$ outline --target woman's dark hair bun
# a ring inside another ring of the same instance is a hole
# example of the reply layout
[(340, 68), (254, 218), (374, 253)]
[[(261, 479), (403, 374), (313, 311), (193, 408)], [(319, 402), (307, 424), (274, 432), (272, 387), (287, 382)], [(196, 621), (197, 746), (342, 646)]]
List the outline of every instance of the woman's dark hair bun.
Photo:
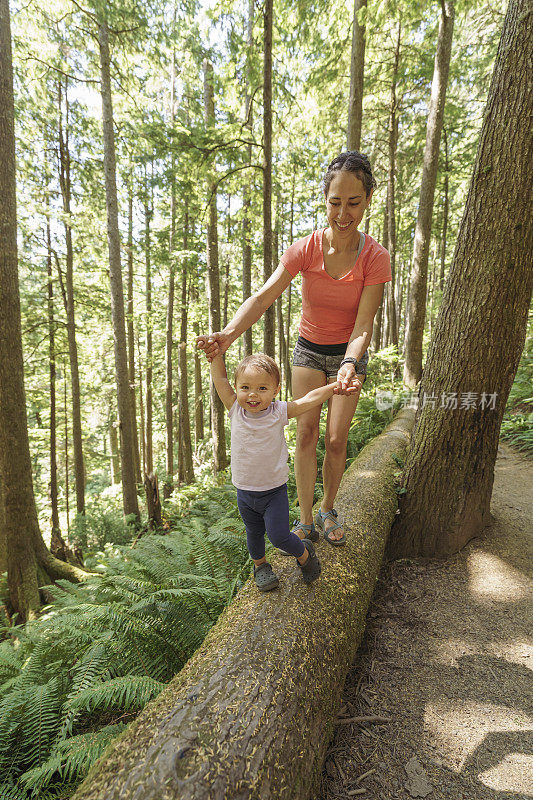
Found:
[(324, 178), (324, 191), (327, 198), (329, 187), (335, 173), (342, 171), (348, 171), (354, 173), (363, 183), (367, 198), (376, 184), (369, 160), (367, 156), (357, 151), (346, 151), (337, 156), (329, 165)]

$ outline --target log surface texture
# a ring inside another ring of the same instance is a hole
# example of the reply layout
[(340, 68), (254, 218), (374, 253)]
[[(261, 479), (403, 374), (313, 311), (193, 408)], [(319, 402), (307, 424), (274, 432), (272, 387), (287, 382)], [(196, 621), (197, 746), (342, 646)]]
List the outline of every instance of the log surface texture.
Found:
[(349, 543), (336, 549), (322, 539), (317, 548), (323, 571), (318, 581), (306, 587), (293, 559), (274, 555), (273, 565), (280, 578), (280, 589), (261, 595), (251, 580), (246, 584), (209, 633), (204, 642), (170, 684), (115, 741), (92, 769), (73, 800), (281, 800), (306, 800), (313, 792), (333, 730), (345, 679), (364, 631), (367, 609), (381, 565), (386, 541), (398, 505), (393, 476), (399, 469), (392, 455), (404, 458), (414, 420), (414, 411), (402, 410), (384, 432), (365, 447), (343, 476), (336, 507), (344, 519)]

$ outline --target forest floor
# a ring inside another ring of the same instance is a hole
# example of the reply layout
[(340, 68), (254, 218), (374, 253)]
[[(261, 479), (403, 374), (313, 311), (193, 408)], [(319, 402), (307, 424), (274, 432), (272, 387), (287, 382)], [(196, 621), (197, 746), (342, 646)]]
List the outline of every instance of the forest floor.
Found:
[(531, 582), (533, 511), (533, 463), (503, 444), (499, 448), (492, 502), (493, 524), (461, 552), (445, 561), (407, 560), (385, 564), (370, 606), (366, 633), (345, 685), (339, 718), (378, 716), (388, 721), (344, 722), (338, 725), (326, 758), (318, 800), (359, 797), (363, 800), (408, 800), (419, 797), (441, 800), (524, 800), (533, 798), (533, 624), (533, 595)]

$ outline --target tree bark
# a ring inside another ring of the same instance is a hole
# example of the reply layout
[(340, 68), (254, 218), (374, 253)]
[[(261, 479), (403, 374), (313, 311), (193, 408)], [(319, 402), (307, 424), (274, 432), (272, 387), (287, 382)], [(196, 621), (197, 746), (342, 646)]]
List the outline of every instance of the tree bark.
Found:
[(389, 339), (388, 344), (398, 345), (398, 334), (395, 295), (396, 241), (395, 190), (396, 154), (397, 147), (399, 118), (398, 120), (396, 90), (399, 66), (401, 39), (401, 19), (398, 23), (397, 39), (394, 54), (393, 72), (391, 82), (389, 116), (389, 138), (388, 142), (389, 158), (389, 165), (387, 191), (388, 240), (386, 245), (390, 255), (392, 281), (386, 285), (388, 324)]
[(106, 190), (107, 226), (109, 253), (109, 265), (116, 379), (120, 428), (120, 442), (123, 506), (125, 516), (132, 515), (139, 519), (139, 514), (135, 478), (135, 460), (133, 442), (133, 424), (130, 389), (128, 375), (124, 304), (118, 219), (118, 207), (116, 183), (116, 164), (110, 70), (109, 31), (105, 17), (99, 23), (99, 44), (101, 75), (102, 117), (104, 148), (104, 166)]
[(359, 150), (360, 145), (362, 122), (363, 89), (364, 77), (365, 43), (365, 24), (360, 24), (359, 17), (366, 14), (367, 0), (355, 0), (354, 5), (350, 75), (350, 90), (348, 114), (347, 145), (347, 150)]
[(152, 472), (145, 474), (144, 483), (147, 505), (147, 510), (150, 530), (162, 525), (161, 503), (160, 499), (157, 475)]
[(438, 165), (439, 148), (443, 119), (452, 43), (454, 20), (454, 9), (453, 0), (442, 0), (442, 12), (440, 20), (430, 102), (429, 107), (420, 196), (415, 234), (411, 275), (411, 286), (409, 296), (405, 342), (404, 384), (412, 388), (419, 382), (422, 372), (422, 349), (425, 314), (425, 304), (428, 260), (435, 189)]
[[(220, 330), (221, 317), (220, 312), (220, 296), (218, 234), (217, 227), (218, 223), (216, 185), (214, 177), (211, 175), (208, 182), (209, 206), (209, 216), (207, 236), (208, 293), (209, 315), (209, 327), (212, 332)], [(210, 387), (211, 425), (213, 440), (213, 447), (214, 467), (216, 472), (223, 470), (227, 465), (225, 443), (224, 414), (224, 407), (211, 381)], [(214, 100), (214, 78), (212, 64), (206, 59), (204, 63), (204, 86), (205, 118), (207, 124), (214, 124), (215, 115)]]
[[(489, 506), (502, 416), (524, 344), (528, 310), (533, 284), (533, 206), (532, 175), (533, 143), (528, 126), (533, 112), (533, 96), (527, 83), (528, 64), (533, 48), (533, 21), (528, 0), (511, 0), (507, 10), (482, 127), (474, 170), (450, 274), (447, 280), (421, 386), (422, 402), (417, 413), (416, 430), (402, 480), (406, 492), (401, 499), (401, 512), (391, 538), (391, 555), (447, 555), (457, 551), (490, 522)], [(512, 191), (502, 191), (502, 175)], [(454, 410), (453, 395), (459, 403)], [(430, 398), (436, 396), (435, 409)]]
[(47, 253), (47, 294), (48, 316), (49, 350), (50, 402), (50, 479), (49, 490), (51, 506), (51, 536), (52, 542), (61, 536), (58, 509), (57, 460), (57, 439), (56, 428), (57, 424), (56, 411), (56, 368), (55, 335), (54, 302), (52, 271), (52, 254), (50, 220), (47, 216), (46, 227)]
[(68, 120), (69, 108), (67, 90), (67, 79), (65, 79), (65, 104), (66, 108), (65, 125), (64, 131), (62, 121), (62, 83), (58, 82), (59, 118), (59, 179), (63, 203), (66, 250), (66, 311), (71, 383), (72, 405), (72, 439), (74, 455), (74, 468), (77, 514), (85, 514), (85, 475), (82, 436), (81, 415), (81, 403), (74, 301), (72, 228), (70, 223), (71, 215), (71, 180)]
[[(287, 288), (286, 335), (286, 386), (285, 399), (292, 395), (292, 369), (291, 356), (290, 333), (292, 297), (292, 281)], [(290, 214), (289, 233), (289, 246), (294, 242), (294, 212), (295, 190), (295, 174), (293, 170), (292, 177)]]
[[(173, 491), (174, 458), (173, 381), (173, 327), (175, 284), (175, 262), (174, 258), (175, 240), (176, 197), (175, 176), (175, 161), (174, 152), (172, 152), (170, 168), (171, 170), (170, 215), (169, 256), (169, 282), (166, 321), (165, 356), (165, 411), (166, 433), (166, 478), (163, 488), (163, 498), (168, 498)], [(171, 63), (170, 98), (170, 118), (171, 130), (174, 126), (175, 114), (175, 93), (176, 51), (173, 47)], [(174, 32), (176, 25), (176, 5), (174, 11)]]
[[(188, 258), (182, 260), (181, 307), (180, 339), (179, 346), (179, 375), (180, 383), (179, 404), (180, 438), (181, 445), (180, 449), (183, 474), (183, 481), (188, 484), (193, 483), (195, 479), (193, 464), (189, 408), (187, 342), (188, 308), (187, 299), (188, 271)], [(188, 251), (188, 239), (189, 217), (186, 203), (186, 208), (184, 228), (183, 250)]]
[[(272, 112), (272, 47), (273, 25), (273, 0), (265, 0), (264, 7), (264, 59), (263, 82), (263, 281), (266, 282), (272, 274)], [(275, 359), (275, 310), (273, 304), (264, 312), (264, 352)]]
[[(243, 183), (243, 251), (242, 258), (243, 262), (242, 289), (243, 301), (249, 298), (251, 294), (252, 244), (251, 235), (251, 200), (250, 181), (246, 179)], [(254, 0), (248, 0), (247, 37), (246, 87), (244, 108), (245, 124), (251, 142), (253, 119), (252, 96), (252, 64), (253, 42)], [(244, 356), (250, 355), (252, 351), (252, 327), (243, 333), (244, 347)], [(252, 147), (250, 143), (247, 147), (247, 155), (248, 165), (252, 164)]]
[(398, 504), (394, 486), (395, 459), (405, 452), (414, 415), (410, 410), (401, 415), (359, 455), (344, 476), (338, 498), (349, 534), (348, 543), (339, 553), (321, 548), (322, 576), (311, 588), (305, 588), (294, 564), (277, 555), (273, 564), (282, 581), (278, 597), (260, 595), (251, 579), (232, 602), (184, 668), (96, 764), (72, 800), (160, 800), (164, 793), (165, 800), (250, 800), (260, 798), (275, 800), (307, 800), (316, 786), (338, 710), (344, 681), (364, 631), (366, 613), (382, 560), (386, 539)]
[[(197, 448), (199, 443), (204, 437), (204, 409), (202, 385), (202, 368), (199, 350), (195, 347), (194, 352), (194, 403), (195, 425), (195, 443)], [(193, 303), (197, 303), (198, 297), (198, 293), (194, 280), (191, 287), (191, 299)], [(196, 319), (193, 325), (195, 337), (199, 336), (200, 330), (199, 320)]]
[(440, 266), (439, 287), (441, 292), (443, 291), (444, 283), (447, 237), (448, 218), (449, 212), (449, 170), (448, 151), (447, 132), (445, 126), (443, 130), (445, 163), (444, 168), (444, 191), (443, 214)]
[(144, 202), (145, 224), (145, 297), (146, 319), (146, 389), (145, 408), (146, 430), (145, 438), (146, 446), (146, 472), (153, 473), (153, 342), (152, 319), (152, 292), (150, 224), (152, 213), (150, 201), (150, 188), (146, 169), (145, 174), (145, 191)]
[(34, 496), (27, 424), (17, 254), (16, 180), (13, 82), (9, 9), (7, 0), (0, 0), (0, 197), (0, 319), (0, 480), (2, 486), (4, 527), (7, 547), (8, 585), (13, 610), (20, 614), (19, 621), (35, 618), (40, 604), (37, 573), (38, 567), (51, 581), (59, 577), (78, 581), (87, 574), (53, 557), (45, 546), (39, 527)]
[(137, 484), (142, 482), (141, 474), (139, 444), (136, 411), (136, 402), (135, 349), (133, 295), (133, 188), (130, 182), (128, 198), (128, 216), (127, 277), (127, 340), (128, 362), (128, 376), (130, 392), (132, 423), (132, 434), (135, 463), (135, 475)]
[(112, 485), (120, 483), (121, 478), (120, 475), (120, 464), (119, 451), (117, 427), (115, 421), (111, 419), (108, 428), (109, 432), (110, 454), (111, 478)]

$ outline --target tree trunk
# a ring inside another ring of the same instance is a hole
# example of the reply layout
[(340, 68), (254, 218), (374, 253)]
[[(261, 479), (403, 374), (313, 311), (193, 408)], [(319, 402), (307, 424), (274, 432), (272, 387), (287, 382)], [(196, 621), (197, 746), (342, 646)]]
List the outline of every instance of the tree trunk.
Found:
[[(194, 352), (194, 401), (195, 423), (195, 444), (197, 448), (199, 443), (204, 437), (204, 410), (202, 384), (202, 369), (201, 358), (199, 350), (195, 347)], [(191, 299), (193, 304), (196, 304), (198, 300), (198, 293), (194, 280), (191, 287)], [(199, 336), (200, 330), (199, 320), (196, 317), (193, 327), (195, 337)]]
[[(179, 407), (181, 464), (183, 472), (183, 481), (188, 484), (193, 483), (195, 479), (193, 464), (189, 408), (187, 342), (188, 306), (187, 299), (188, 271), (188, 258), (182, 260), (181, 307), (181, 317), (179, 351), (179, 376), (180, 382)], [(186, 206), (183, 249), (188, 251), (188, 232), (189, 224), (188, 211)]]
[(145, 475), (144, 479), (144, 483), (147, 505), (147, 510), (150, 530), (162, 525), (161, 504), (157, 476), (152, 472)]
[(415, 234), (411, 275), (411, 286), (407, 311), (407, 323), (405, 341), (405, 359), (403, 380), (406, 385), (412, 388), (419, 382), (422, 372), (422, 347), (425, 316), (425, 303), (427, 279), (427, 271), (435, 188), (438, 165), (439, 147), (442, 128), (454, 24), (454, 9), (453, 0), (442, 0), (442, 14), (440, 20), (428, 117), (419, 204)]
[(117, 426), (114, 420), (110, 420), (108, 428), (109, 432), (110, 452), (111, 480), (112, 485), (120, 483), (120, 469), (119, 448), (118, 441)]
[[(260, 595), (251, 579), (240, 591), (180, 673), (111, 746), (75, 794), (72, 800), (158, 800), (164, 796), (166, 800), (257, 800), (305, 800), (314, 795), (340, 703), (343, 685), (364, 631), (366, 613), (379, 571), (388, 533), (398, 504), (394, 486), (395, 459), (405, 452), (414, 413), (404, 413), (362, 451), (343, 477), (338, 501), (351, 535), (341, 553), (320, 549), (323, 573), (312, 588), (305, 588), (293, 562), (275, 555), (274, 566), (282, 581), (278, 597)], [(342, 585), (332, 602), (332, 590)], [(353, 499), (364, 495), (364, 503)]]
[(69, 496), (70, 487), (69, 482), (69, 448), (68, 425), (67, 385), (67, 371), (65, 362), (63, 359), (63, 374), (64, 378), (63, 383), (63, 400), (64, 422), (64, 454), (65, 476), (65, 509), (67, 529), (67, 538), (70, 534), (70, 519)]
[(107, 23), (104, 18), (99, 25), (99, 43), (101, 74), (102, 116), (104, 148), (104, 166), (106, 190), (107, 226), (109, 253), (109, 267), (114, 344), (115, 366), (120, 427), (120, 445), (123, 503), (124, 514), (139, 517), (135, 478), (135, 459), (133, 443), (133, 422), (128, 372), (124, 304), (118, 219), (118, 207), (116, 183), (116, 165), (110, 70), (109, 35)]
[(401, 20), (399, 20), (394, 58), (393, 71), (391, 83), (389, 117), (389, 139), (388, 143), (389, 157), (389, 165), (387, 194), (388, 240), (386, 244), (390, 257), (392, 281), (386, 285), (387, 308), (389, 340), (388, 344), (398, 345), (398, 334), (395, 295), (396, 243), (395, 189), (396, 155), (398, 136), (398, 122), (396, 90), (400, 56), (401, 34)]
[(33, 487), (26, 412), (17, 255), (16, 181), (13, 86), (9, 9), (7, 0), (0, 0), (0, 197), (0, 284), (2, 291), (2, 301), (0, 305), (0, 479), (2, 486), (4, 527), (7, 547), (8, 585), (13, 610), (20, 614), (19, 621), (35, 618), (40, 604), (37, 573), (38, 567), (47, 578), (53, 580), (60, 577), (77, 581), (85, 577), (86, 573), (54, 558), (46, 548), (39, 529)]
[(439, 284), (440, 291), (442, 292), (444, 287), (447, 235), (449, 207), (449, 168), (448, 153), (447, 132), (445, 127), (443, 128), (444, 148), (445, 161), (444, 174), (444, 191), (443, 214), (442, 236), (441, 247), (440, 271)]
[[(243, 251), (242, 256), (243, 262), (242, 289), (243, 301), (249, 298), (251, 294), (252, 244), (251, 235), (251, 193), (250, 186), (251, 174), (249, 179), (243, 181)], [(244, 107), (245, 123), (249, 139), (251, 140), (253, 120), (252, 95), (252, 64), (253, 42), (254, 0), (248, 0), (247, 40), (246, 86)], [(244, 356), (250, 355), (252, 351), (252, 327), (243, 333), (244, 345)], [(252, 160), (252, 147), (250, 143), (247, 147), (247, 161), (251, 166)]]
[[(528, 127), (533, 111), (533, 96), (527, 83), (528, 63), (533, 47), (533, 21), (528, 0), (511, 0), (507, 11), (487, 103), (473, 175), (453, 259), (424, 372), (414, 438), (402, 480), (406, 492), (401, 499), (401, 514), (393, 531), (391, 554), (405, 556), (447, 555), (460, 549), (490, 522), (489, 506), (502, 416), (524, 344), (528, 310), (533, 284), (533, 209), (532, 172), (533, 144)], [(502, 192), (502, 175), (511, 190)]]
[(71, 183), (68, 117), (69, 109), (67, 91), (67, 79), (65, 79), (65, 100), (66, 114), (64, 131), (62, 123), (62, 84), (58, 82), (59, 115), (59, 151), (60, 155), (59, 164), (60, 168), (59, 177), (63, 205), (66, 248), (66, 311), (71, 383), (72, 403), (72, 437), (74, 456), (74, 468), (77, 514), (85, 514), (85, 476), (82, 437), (80, 388), (74, 303), (72, 231), (70, 222), (71, 214)]
[(348, 116), (347, 145), (347, 150), (359, 150), (360, 145), (362, 122), (363, 89), (364, 77), (365, 43), (365, 23), (359, 18), (366, 15), (367, 0), (355, 0), (354, 7), (350, 76), (350, 90)]
[(138, 361), (139, 365), (138, 370), (138, 383), (140, 388), (139, 393), (139, 402), (141, 430), (141, 445), (142, 467), (143, 475), (147, 473), (146, 456), (145, 420), (143, 393), (142, 388), (143, 384), (142, 371), (142, 365), (139, 335), (137, 335), (137, 341)]
[[(292, 373), (291, 350), (290, 334), (292, 295), (292, 281), (287, 288), (287, 301), (286, 324), (286, 388), (285, 399), (292, 395)], [(289, 246), (294, 242), (294, 211), (295, 189), (295, 174), (293, 170), (292, 178), (290, 214), (289, 235)]]
[[(170, 167), (171, 173), (169, 254), (169, 281), (166, 323), (165, 356), (165, 411), (166, 433), (166, 479), (163, 488), (163, 497), (168, 498), (173, 491), (174, 458), (173, 379), (173, 327), (175, 284), (175, 261), (174, 257), (175, 241), (176, 196), (175, 177), (175, 157), (172, 151)], [(175, 73), (176, 51), (173, 47), (171, 63), (170, 98), (170, 116), (171, 130), (174, 126), (175, 114)], [(173, 30), (175, 31), (176, 15), (176, 7), (175, 5)]]
[[(272, 273), (272, 126), (272, 52), (273, 18), (273, 0), (265, 0), (264, 7), (264, 59), (263, 82), (263, 282), (267, 281)], [(275, 359), (275, 310), (273, 304), (266, 311), (263, 317), (264, 323), (264, 352)]]
[(152, 291), (150, 221), (152, 214), (150, 199), (150, 189), (146, 169), (145, 174), (145, 194), (144, 201), (145, 223), (145, 297), (146, 319), (146, 391), (145, 408), (146, 430), (145, 440), (146, 444), (146, 472), (153, 473), (153, 342), (152, 319)]
[(57, 461), (57, 439), (56, 428), (57, 424), (56, 413), (56, 369), (55, 336), (54, 302), (52, 272), (52, 255), (50, 221), (47, 216), (46, 229), (47, 251), (47, 271), (48, 279), (47, 284), (48, 306), (49, 359), (50, 391), (50, 479), (49, 490), (51, 506), (51, 536), (52, 542), (60, 536), (60, 528), (58, 508)]
[(128, 235), (127, 256), (128, 274), (127, 283), (127, 341), (128, 363), (128, 377), (130, 390), (132, 423), (132, 433), (135, 462), (135, 474), (137, 483), (141, 483), (141, 473), (139, 443), (136, 412), (136, 395), (135, 356), (134, 318), (133, 301), (133, 188), (130, 182), (128, 197)]
[[(220, 290), (219, 275), (218, 234), (217, 227), (218, 223), (216, 185), (214, 177), (211, 175), (208, 182), (209, 206), (209, 218), (207, 236), (207, 248), (209, 327), (210, 331), (220, 331)], [(224, 406), (220, 400), (212, 382), (210, 382), (210, 398), (212, 425), (214, 467), (216, 472), (223, 470), (226, 466), (225, 432), (224, 427)], [(206, 59), (204, 63), (204, 87), (205, 115), (206, 123), (213, 125), (215, 117), (214, 100), (214, 78), (212, 64)]]

